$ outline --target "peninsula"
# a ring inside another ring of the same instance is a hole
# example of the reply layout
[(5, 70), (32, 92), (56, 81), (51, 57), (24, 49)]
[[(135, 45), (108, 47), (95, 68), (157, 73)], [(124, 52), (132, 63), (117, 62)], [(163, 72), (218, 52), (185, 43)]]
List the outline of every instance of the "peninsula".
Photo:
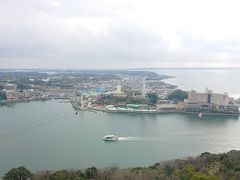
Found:
[(232, 98), (226, 93), (215, 93), (208, 89), (203, 92), (197, 92), (192, 90), (188, 92), (178, 89), (176, 85), (168, 84), (163, 80), (174, 77), (166, 75), (160, 75), (154, 72), (149, 71), (125, 70), (76, 70), (0, 70), (0, 104), (5, 104), (26, 101), (34, 101), (54, 99), (63, 99), (67, 102), (71, 102), (73, 107), (77, 111), (82, 110), (112, 112), (154, 113), (164, 113), (175, 112), (230, 115), (239, 115), (239, 107), (240, 101)]

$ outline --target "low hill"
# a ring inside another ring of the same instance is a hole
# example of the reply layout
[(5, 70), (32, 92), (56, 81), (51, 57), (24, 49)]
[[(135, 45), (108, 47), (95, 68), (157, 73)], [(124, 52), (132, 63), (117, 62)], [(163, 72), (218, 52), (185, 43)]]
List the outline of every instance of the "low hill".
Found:
[(240, 151), (233, 150), (229, 152), (221, 154), (212, 154), (207, 152), (203, 153), (199, 156), (193, 158), (191, 157), (184, 159), (179, 159), (157, 163), (151, 166), (147, 167), (137, 167), (131, 168), (121, 169), (117, 167), (110, 167), (99, 170), (94, 167), (89, 168), (85, 170), (71, 170), (49, 171), (44, 171), (31, 174), (26, 168), (22, 167), (12, 169), (6, 173), (3, 179), (7, 180), (14, 179), (19, 179), (23, 180), (28, 178), (36, 180), (43, 180), (47, 179), (52, 180), (63, 180), (67, 179), (72, 180), (97, 179), (102, 180), (111, 180), (109, 179), (118, 180), (122, 180), (126, 179), (133, 180), (137, 180), (141, 179), (152, 180), (160, 179), (167, 180), (230, 180), (240, 180)]

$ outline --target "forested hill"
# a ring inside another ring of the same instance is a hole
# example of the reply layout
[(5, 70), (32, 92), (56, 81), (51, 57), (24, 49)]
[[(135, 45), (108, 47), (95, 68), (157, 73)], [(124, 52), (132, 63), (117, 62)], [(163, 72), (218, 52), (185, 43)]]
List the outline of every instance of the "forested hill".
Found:
[(43, 171), (32, 174), (24, 167), (15, 168), (6, 173), (3, 179), (9, 180), (12, 179), (17, 179), (21, 178), (23, 180), (28, 178), (32, 179), (41, 180), (45, 179), (56, 180), (63, 180), (67, 179), (71, 180), (90, 179), (100, 179), (98, 180), (107, 179), (112, 179), (121, 180), (126, 179), (137, 180), (141, 179), (152, 180), (160, 179), (173, 180), (240, 180), (240, 151), (233, 150), (223, 154), (213, 154), (205, 152), (198, 156), (194, 158), (180, 159), (157, 163), (155, 165), (147, 167), (139, 167), (123, 169), (119, 169), (118, 167), (110, 167), (99, 170), (94, 167), (89, 168), (85, 170), (71, 170), (49, 171)]

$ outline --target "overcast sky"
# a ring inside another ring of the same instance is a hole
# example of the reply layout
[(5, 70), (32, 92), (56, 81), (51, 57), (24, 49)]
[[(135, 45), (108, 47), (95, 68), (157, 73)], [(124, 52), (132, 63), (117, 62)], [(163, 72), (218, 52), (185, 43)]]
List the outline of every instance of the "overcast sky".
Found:
[(234, 0), (123, 0), (0, 0), (0, 68), (133, 68), (156, 67), (240, 67), (240, 0)]

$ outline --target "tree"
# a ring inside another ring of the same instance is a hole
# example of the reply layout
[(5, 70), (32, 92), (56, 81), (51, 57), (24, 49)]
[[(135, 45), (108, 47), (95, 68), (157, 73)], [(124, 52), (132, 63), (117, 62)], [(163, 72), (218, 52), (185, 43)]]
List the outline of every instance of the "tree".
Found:
[(7, 99), (6, 94), (6, 92), (2, 91), (0, 91), (0, 100), (6, 100)]
[(187, 165), (183, 170), (179, 172), (179, 176), (181, 180), (216, 180), (216, 177), (210, 176), (196, 171), (193, 166), (189, 165)]
[(97, 168), (93, 167), (86, 169), (85, 173), (87, 178), (89, 179), (93, 179), (97, 177), (98, 172)]
[(155, 93), (149, 92), (151, 93), (148, 93), (146, 94), (148, 99), (149, 99), (149, 104), (151, 105), (155, 105), (157, 102), (159, 98), (157, 94)]
[(188, 98), (188, 93), (185, 91), (183, 91), (179, 89), (178, 89), (174, 91), (168, 95), (168, 99), (170, 100), (179, 101), (183, 101), (183, 100)]
[(24, 167), (21, 166), (21, 167), (11, 169), (11, 170), (7, 172), (3, 178), (3, 180), (25, 180), (30, 179), (32, 175), (31, 172)]

